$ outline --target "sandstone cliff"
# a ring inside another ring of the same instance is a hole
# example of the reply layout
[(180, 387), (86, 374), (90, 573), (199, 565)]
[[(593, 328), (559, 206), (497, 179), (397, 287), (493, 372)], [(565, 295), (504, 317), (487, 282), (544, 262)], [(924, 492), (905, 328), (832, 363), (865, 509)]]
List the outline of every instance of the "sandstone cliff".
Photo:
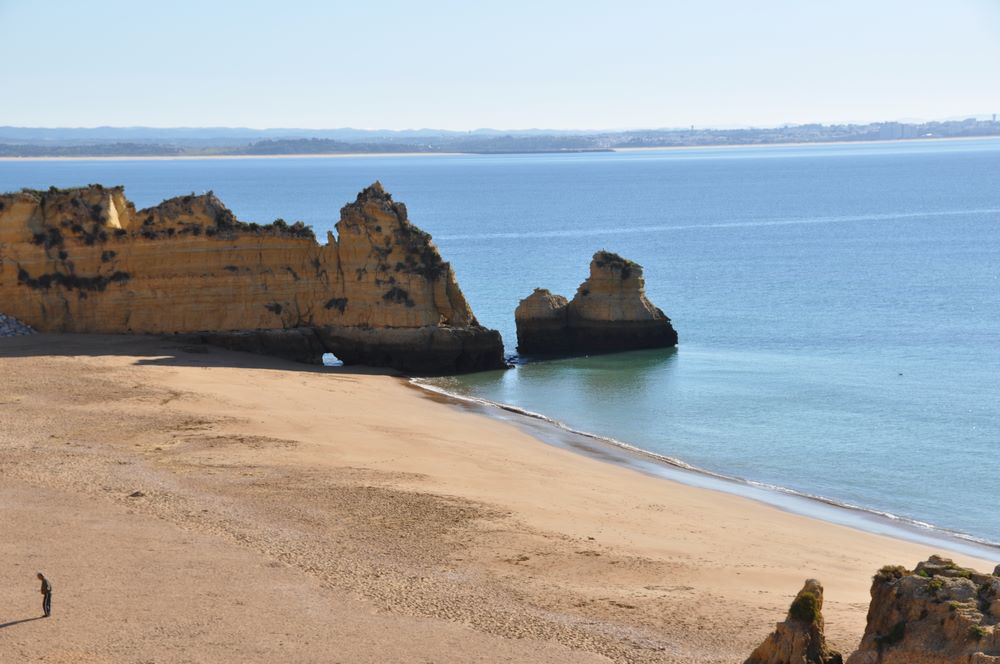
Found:
[(609, 352), (646, 348), (676, 346), (678, 338), (669, 318), (646, 298), (642, 266), (607, 251), (598, 251), (590, 263), (590, 275), (580, 286), (572, 301), (543, 289), (536, 289), (533, 294), (521, 301), (515, 312), (519, 352), (526, 354), (579, 354)]
[(824, 621), (822, 613), (823, 599), (823, 587), (816, 579), (808, 579), (792, 603), (785, 621), (777, 624), (776, 629), (746, 660), (745, 664), (842, 664), (843, 660), (840, 654), (832, 650), (826, 645), (824, 631)]
[(4, 311), (41, 331), (112, 333), (197, 333), (226, 345), (314, 360), (325, 350), (350, 363), (370, 363), (430, 374), (503, 367), (502, 342), (497, 332), (480, 327), (459, 288), (449, 264), (443, 261), (428, 235), (409, 222), (404, 204), (394, 202), (377, 181), (341, 210), (337, 239), (330, 234), (326, 245), (318, 245), (309, 227), (277, 221), (266, 226), (241, 222), (212, 194), (181, 196), (137, 212), (121, 188), (89, 187), (64, 190), (28, 191), (0, 196), (0, 299)]
[(1000, 664), (1000, 577), (959, 567), (949, 560), (934, 556), (919, 564), (912, 572), (902, 567), (885, 567), (874, 577), (866, 629), (860, 647), (848, 660), (848, 664)]

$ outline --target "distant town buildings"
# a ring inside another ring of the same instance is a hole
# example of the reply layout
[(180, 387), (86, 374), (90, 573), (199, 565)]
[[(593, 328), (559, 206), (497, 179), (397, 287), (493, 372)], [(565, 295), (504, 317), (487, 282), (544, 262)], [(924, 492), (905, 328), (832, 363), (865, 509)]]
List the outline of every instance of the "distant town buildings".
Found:
[(915, 138), (919, 136), (919, 125), (905, 124), (897, 122), (889, 122), (880, 124), (879, 133), (879, 139), (884, 140), (889, 140), (909, 138)]

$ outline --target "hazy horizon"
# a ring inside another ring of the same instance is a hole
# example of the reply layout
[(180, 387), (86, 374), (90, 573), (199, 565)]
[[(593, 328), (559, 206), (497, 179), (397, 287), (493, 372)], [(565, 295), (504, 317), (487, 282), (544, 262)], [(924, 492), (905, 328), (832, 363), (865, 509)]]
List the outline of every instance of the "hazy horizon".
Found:
[(0, 129), (10, 128), (22, 130), (78, 130), (82, 131), (115, 129), (130, 130), (155, 130), (208, 131), (213, 130), (262, 132), (271, 131), (308, 131), (323, 132), (340, 131), (405, 133), (410, 132), (474, 133), (479, 132), (513, 132), (606, 133), (641, 131), (676, 131), (688, 129), (693, 125), (697, 129), (710, 130), (768, 129), (818, 124), (827, 125), (864, 125), (886, 123), (917, 124), (959, 121), (967, 119), (990, 120), (993, 112), (981, 112), (955, 115), (947, 117), (921, 118), (910, 117), (845, 120), (841, 122), (806, 121), (793, 123), (789, 122), (770, 124), (752, 124), (704, 125), (696, 122), (688, 125), (662, 126), (567, 127), (563, 128), (540, 126), (504, 127), (485, 126), (468, 129), (461, 129), (439, 126), (405, 126), (400, 128), (348, 126), (277, 126), (215, 125), (152, 125), (144, 124), (122, 125), (22, 125), (0, 124)]
[(157, 6), (106, 0), (85, 5), (61, 0), (43, 3), (0, 0), (0, 26), (46, 26), (44, 42), (34, 29), (8, 29), (0, 45), (0, 61), (20, 65), (0, 68), (3, 89), (32, 91), (0, 111), (0, 125), (27, 127), (355, 128), (396, 131), (420, 128), (461, 132), (498, 126), (500, 131), (604, 131), (673, 128), (766, 128), (786, 125), (866, 123), (908, 118), (951, 118), (1000, 113), (1000, 87), (993, 63), (1000, 61), (1000, 4), (989, 0), (959, 0), (945, 7), (935, 2), (845, 0), (837, 5), (774, 0), (751, 7), (735, 0), (713, 0), (703, 3), (633, 1), (580, 6), (567, 2), (533, 3), (514, 1), (491, 7), (444, 1), (420, 6), (390, 0), (375, 7), (305, 0), (279, 8), (265, 2), (204, 3), (188, 0)]

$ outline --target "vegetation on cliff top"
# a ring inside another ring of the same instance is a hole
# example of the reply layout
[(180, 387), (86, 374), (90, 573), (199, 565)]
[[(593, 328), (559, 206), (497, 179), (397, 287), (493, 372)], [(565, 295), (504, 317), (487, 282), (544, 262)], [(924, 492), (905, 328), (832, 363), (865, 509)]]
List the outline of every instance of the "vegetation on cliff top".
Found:
[[(356, 200), (342, 208), (342, 218), (349, 215), (357, 224), (360, 219), (368, 220), (368, 215), (364, 208), (364, 204), (373, 204), (386, 213), (395, 217), (397, 222), (392, 230), (394, 244), (405, 252), (404, 260), (395, 262), (394, 271), (419, 275), (431, 281), (438, 279), (448, 271), (449, 265), (441, 257), (433, 242), (430, 234), (409, 222), (406, 206), (402, 203), (393, 201), (391, 193), (385, 191), (379, 180), (358, 193)], [(381, 232), (381, 227), (376, 225), (376, 230)], [(389, 266), (385, 265), (382, 269), (388, 270)]]
[[(137, 232), (148, 239), (187, 234), (213, 236), (220, 232), (238, 232), (264, 235), (285, 236), (316, 240), (314, 229), (300, 220), (290, 224), (280, 217), (267, 224), (241, 221), (209, 190), (203, 196), (194, 193), (162, 201), (159, 205), (138, 212), (136, 217), (145, 217), (144, 222), (138, 227)], [(83, 198), (89, 192), (124, 192), (124, 186), (106, 187), (100, 184), (90, 184), (86, 186), (62, 188), (53, 186), (46, 189), (23, 188), (18, 192), (0, 194), (0, 199), (9, 196), (26, 195), (33, 198), (45, 208), (50, 197), (57, 196), (65, 198), (58, 205), (68, 205), (73, 214), (82, 220), (86, 217), (98, 224), (103, 224), (106, 220), (107, 211), (103, 205), (88, 205)], [(206, 209), (214, 215), (214, 226), (201, 226), (193, 224), (179, 231), (173, 228), (157, 229), (153, 212), (175, 206), (184, 207), (188, 213), (193, 213), (196, 201), (203, 201)], [(63, 243), (57, 227), (46, 233), (36, 233), (34, 240), (36, 244), (44, 244), (46, 249)], [(106, 232), (94, 229), (83, 238), (90, 244), (97, 240), (104, 241), (108, 237)], [(82, 226), (78, 223), (71, 229), (78, 235)], [(124, 235), (128, 230), (116, 230), (116, 236)], [(0, 200), (0, 210), (7, 206), (4, 201)]]
[(608, 268), (619, 271), (623, 280), (627, 279), (631, 276), (633, 269), (641, 269), (640, 265), (615, 253), (605, 250), (601, 250), (594, 255), (594, 263), (600, 268)]
[[(232, 232), (240, 232), (265, 235), (288, 236), (314, 240), (317, 238), (312, 228), (301, 221), (296, 221), (289, 225), (284, 219), (279, 218), (268, 224), (240, 221), (231, 210), (226, 207), (215, 195), (210, 189), (204, 196), (209, 206), (214, 209), (214, 215), (215, 227), (217, 231)], [(198, 196), (194, 193), (181, 198), (186, 204)], [(170, 202), (165, 200), (161, 205)]]
[(819, 618), (820, 614), (820, 606), (818, 596), (812, 592), (804, 591), (799, 594), (790, 606), (789, 614), (791, 617), (804, 623), (811, 624)]

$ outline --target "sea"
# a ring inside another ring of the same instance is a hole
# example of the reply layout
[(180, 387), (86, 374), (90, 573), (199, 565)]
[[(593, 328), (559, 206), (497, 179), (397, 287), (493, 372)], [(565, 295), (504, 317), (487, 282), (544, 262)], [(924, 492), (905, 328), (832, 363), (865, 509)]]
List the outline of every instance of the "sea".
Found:
[[(488, 408), (502, 404), (564, 430), (583, 432), (597, 444), (641, 450), (653, 464), (685, 469), (679, 478), (715, 477), (765, 493), (798, 496), (929, 532), (949, 533), (967, 541), (1000, 545), (1000, 139), (675, 149), (563, 154), (0, 161), (0, 190), (120, 183), (139, 208), (175, 195), (212, 190), (244, 221), (304, 220), (324, 239), (344, 205), (375, 179), (407, 206), (412, 221), (432, 234), (482, 324), (501, 330), (513, 369), (430, 380), (425, 384)], [(643, 265), (648, 297), (671, 318), (681, 340), (676, 349), (546, 360), (518, 357), (513, 312), (519, 301), (540, 286), (571, 298), (600, 248), (616, 252)]]

